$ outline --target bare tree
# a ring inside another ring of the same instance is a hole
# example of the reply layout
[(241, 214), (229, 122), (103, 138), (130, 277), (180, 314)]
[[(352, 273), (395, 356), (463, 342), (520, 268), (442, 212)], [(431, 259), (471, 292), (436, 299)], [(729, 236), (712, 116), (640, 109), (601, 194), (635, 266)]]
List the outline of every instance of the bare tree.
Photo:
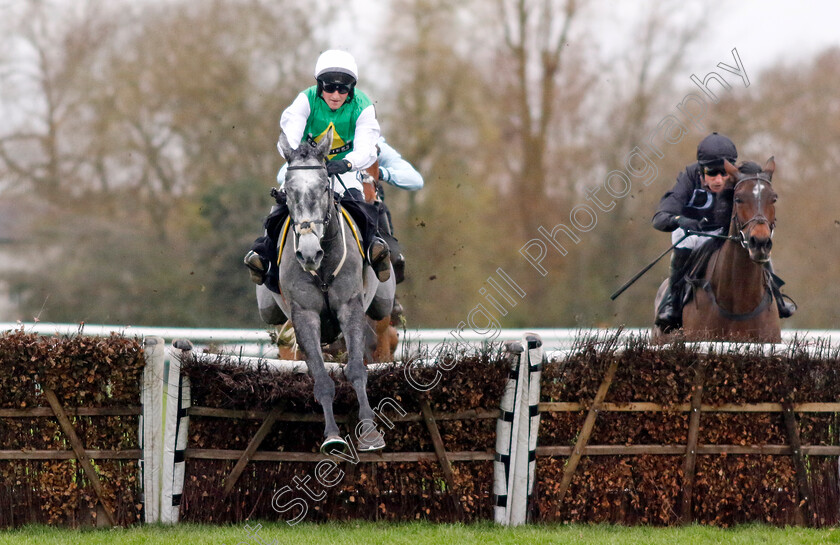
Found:
[(571, 54), (569, 43), (586, 2), (582, 0), (497, 0), (498, 21), (502, 26), (502, 46), (492, 84), (500, 83), (505, 86), (503, 102), (509, 109), (501, 114), (506, 116), (505, 140), (516, 142), (515, 146), (504, 154), (510, 172), (515, 180), (515, 190), (511, 194), (517, 208), (520, 224), (529, 232), (535, 230), (538, 224), (534, 212), (536, 203), (543, 202), (549, 193), (549, 178), (552, 169), (547, 168), (548, 156), (556, 153), (558, 146), (551, 138), (559, 135), (553, 125), (560, 123), (559, 116), (574, 116), (574, 104), (566, 103), (561, 110), (561, 90), (576, 88), (583, 73), (567, 69)]

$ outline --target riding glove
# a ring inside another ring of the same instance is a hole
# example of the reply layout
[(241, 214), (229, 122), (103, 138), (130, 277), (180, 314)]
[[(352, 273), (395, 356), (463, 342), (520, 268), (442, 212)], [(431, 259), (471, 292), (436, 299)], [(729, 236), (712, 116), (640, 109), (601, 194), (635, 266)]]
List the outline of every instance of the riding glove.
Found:
[(326, 165), (327, 173), (332, 176), (345, 173), (349, 171), (352, 166), (350, 162), (345, 159), (336, 159), (327, 162)]
[(676, 216), (675, 219), (677, 225), (683, 229), (687, 231), (701, 231), (701, 222), (697, 220), (683, 216)]

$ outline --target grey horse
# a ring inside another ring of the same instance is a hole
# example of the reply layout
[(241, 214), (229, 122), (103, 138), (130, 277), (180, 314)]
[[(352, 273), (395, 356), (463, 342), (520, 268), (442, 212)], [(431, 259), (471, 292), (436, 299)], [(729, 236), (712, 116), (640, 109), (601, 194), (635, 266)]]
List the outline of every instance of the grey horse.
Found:
[(273, 293), (263, 285), (256, 286), (260, 316), (268, 324), (281, 324), (291, 317), (297, 341), (305, 354), (308, 368), (314, 382), (314, 396), (323, 408), (325, 423), (324, 439), (320, 451), (326, 454), (349, 447), (341, 436), (333, 414), (335, 385), (324, 364), (321, 343), (333, 342), (342, 332), (347, 346), (348, 360), (343, 373), (354, 389), (359, 403), (359, 424), (354, 431), (361, 451), (374, 451), (384, 448), (385, 443), (373, 420), (374, 416), (366, 392), (367, 372), (363, 361), (366, 323), (365, 314), (377, 320), (388, 316), (392, 310), (395, 290), (393, 274), (387, 282), (379, 282), (373, 270), (364, 261), (350, 219), (336, 203), (324, 163), (332, 141), (332, 129), (315, 146), (304, 143), (293, 151), (283, 133), (279, 138), (279, 147), (289, 164), (285, 182), (285, 188), (290, 217), (287, 240), (280, 242), (279, 286), (282, 294)]

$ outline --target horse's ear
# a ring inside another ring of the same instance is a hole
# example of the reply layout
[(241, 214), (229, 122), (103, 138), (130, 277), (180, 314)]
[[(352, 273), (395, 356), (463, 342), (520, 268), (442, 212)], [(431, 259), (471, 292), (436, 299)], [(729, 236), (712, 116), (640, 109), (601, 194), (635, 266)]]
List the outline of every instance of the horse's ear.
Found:
[(278, 149), (284, 158), (288, 161), (291, 155), (292, 151), (291, 147), (285, 134), (281, 132), (277, 145)]
[(727, 174), (731, 176), (733, 180), (738, 181), (742, 176), (740, 172), (732, 163), (727, 160), (724, 160), (724, 168)]
[(775, 172), (776, 166), (774, 156), (771, 156), (767, 161), (763, 168), (763, 172), (770, 174), (767, 178), (772, 179), (773, 173)]
[(324, 159), (328, 156), (332, 146), (334, 130), (331, 126), (326, 134), (325, 134), (317, 145), (316, 152), (320, 157)]

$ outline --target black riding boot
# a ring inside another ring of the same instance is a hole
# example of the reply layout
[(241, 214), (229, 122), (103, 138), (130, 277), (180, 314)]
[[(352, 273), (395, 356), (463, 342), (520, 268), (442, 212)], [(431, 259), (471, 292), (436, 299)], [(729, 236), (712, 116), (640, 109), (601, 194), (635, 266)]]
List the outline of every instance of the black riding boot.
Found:
[(774, 273), (771, 262), (769, 260), (765, 265), (765, 267), (771, 276), (771, 289), (777, 305), (779, 317), (783, 319), (792, 316), (797, 309), (796, 303), (788, 296), (781, 293), (781, 287), (785, 285), (784, 281)]
[(682, 305), (685, 268), (692, 250), (687, 249), (675, 248), (671, 257), (669, 281), (668, 288), (659, 306), (655, 323), (665, 334), (682, 326)]
[(380, 282), (385, 282), (390, 278), (391, 274), (390, 253), (388, 245), (381, 237), (375, 235), (368, 250), (368, 259), (371, 266), (375, 272), (377, 277)]
[(379, 218), (378, 222), (379, 228), (379, 233), (388, 245), (390, 253), (390, 259), (394, 274), (395, 282), (397, 285), (404, 280), (405, 258), (402, 252), (400, 244), (394, 235), (393, 223), (390, 212), (384, 202), (379, 202)]
[(272, 188), (271, 195), (277, 203), (272, 208), (264, 223), (264, 235), (257, 238), (244, 258), (244, 264), (248, 268), (251, 280), (258, 285), (265, 283), (270, 290), (279, 293), (277, 267), (271, 264), (277, 262), (277, 242), (280, 235), (281, 227), (288, 216), (285, 193), (282, 189)]

